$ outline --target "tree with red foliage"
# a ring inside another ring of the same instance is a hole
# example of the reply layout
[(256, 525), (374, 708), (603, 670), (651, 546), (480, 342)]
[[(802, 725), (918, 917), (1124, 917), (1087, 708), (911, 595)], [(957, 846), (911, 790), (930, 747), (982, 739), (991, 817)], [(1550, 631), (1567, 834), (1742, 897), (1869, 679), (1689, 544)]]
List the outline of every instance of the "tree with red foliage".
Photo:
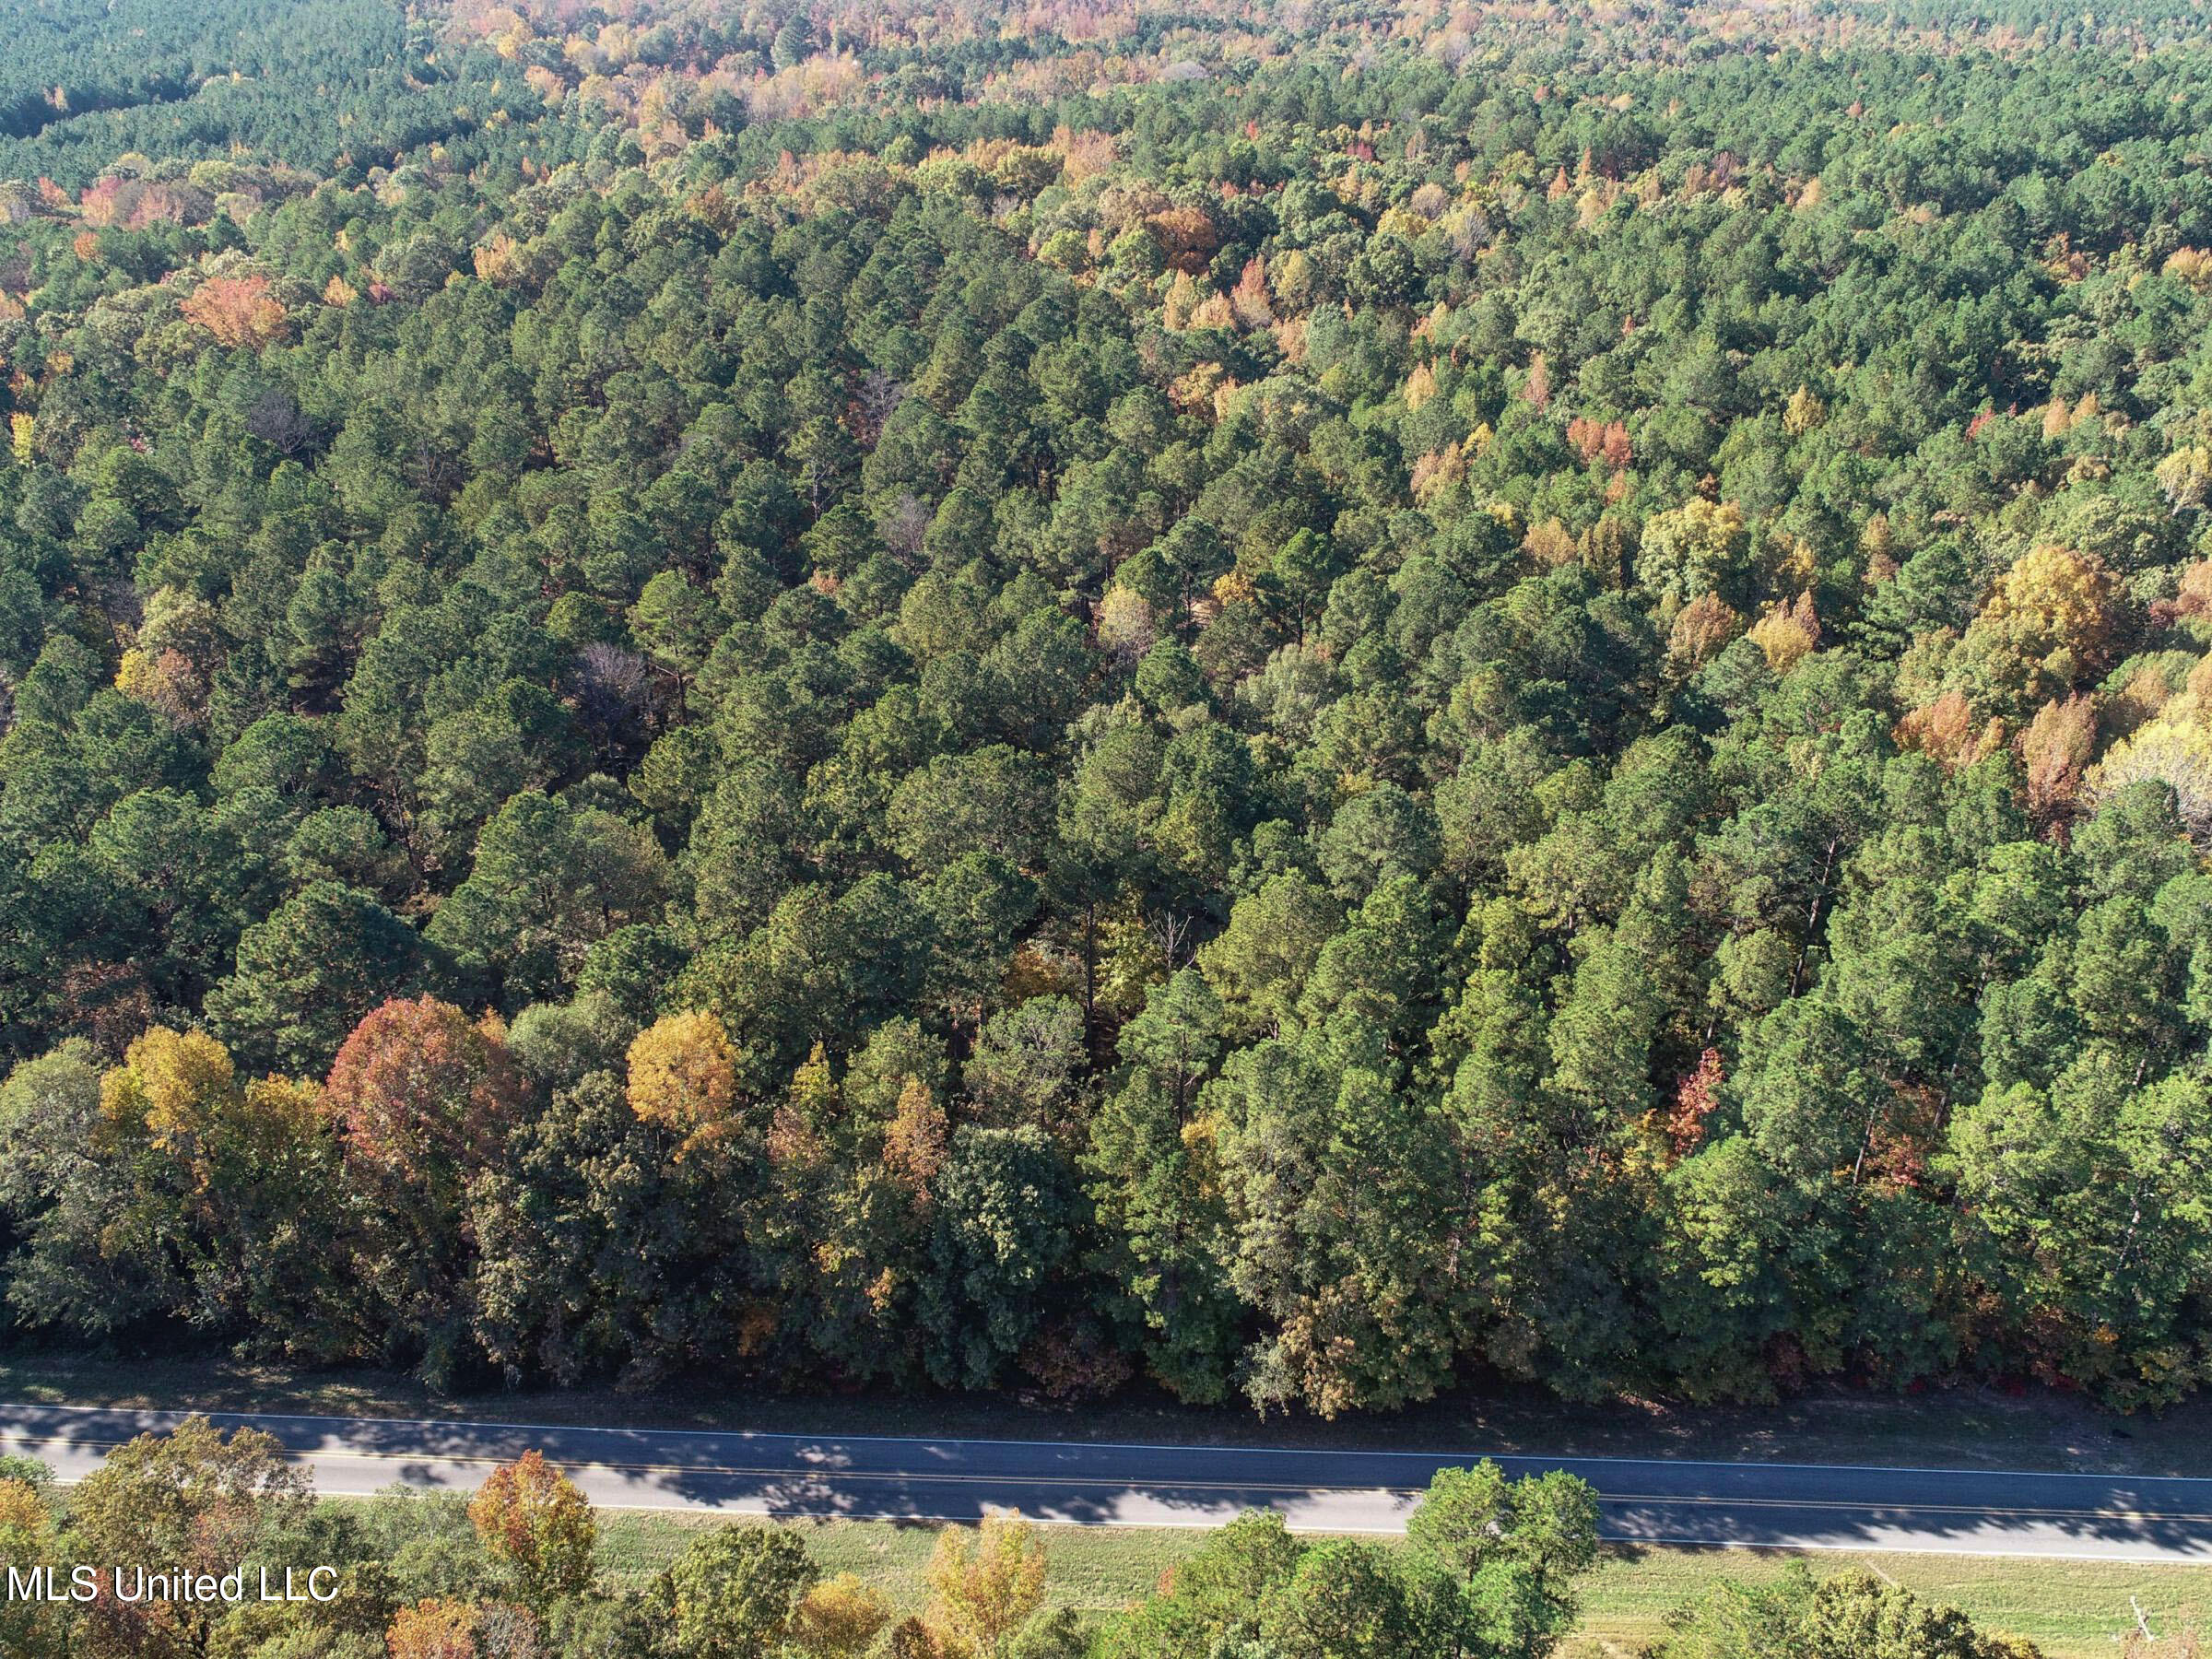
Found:
[(1697, 1068), (1682, 1079), (1665, 1126), (1676, 1157), (1686, 1157), (1697, 1150), (1703, 1138), (1705, 1123), (1717, 1106), (1724, 1072), (1718, 1050), (1710, 1046), (1703, 1050)]

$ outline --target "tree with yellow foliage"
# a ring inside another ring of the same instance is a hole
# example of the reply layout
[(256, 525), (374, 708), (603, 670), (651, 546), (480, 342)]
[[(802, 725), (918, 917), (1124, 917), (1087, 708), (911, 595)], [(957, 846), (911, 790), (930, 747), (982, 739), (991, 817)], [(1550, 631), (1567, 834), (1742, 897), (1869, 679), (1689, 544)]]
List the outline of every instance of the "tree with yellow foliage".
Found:
[(813, 1585), (806, 1594), (797, 1610), (793, 1643), (810, 1659), (855, 1659), (868, 1651), (878, 1631), (890, 1621), (891, 1611), (885, 1600), (849, 1571)]
[(2212, 494), (2212, 446), (2202, 442), (2176, 449), (2158, 465), (2153, 475), (2176, 512), (2187, 509), (2205, 507)]
[(239, 1100), (231, 1058), (221, 1043), (202, 1032), (182, 1032), (157, 1026), (130, 1044), (123, 1065), (107, 1073), (101, 1083), (101, 1112), (112, 1124), (145, 1128), (158, 1149), (192, 1155)]
[(628, 1101), (638, 1118), (677, 1134), (686, 1148), (724, 1132), (736, 1110), (735, 1053), (720, 1021), (709, 1012), (688, 1011), (665, 1016), (639, 1034), (628, 1050)]
[(1828, 409), (1824, 402), (1806, 385), (1800, 384), (1789, 399), (1783, 414), (1783, 428), (1792, 436), (1800, 436), (1819, 427), (1827, 420)]
[[(0, 1459), (0, 1571), (26, 1573), (53, 1561), (56, 1519), (47, 1497), (44, 1469), (21, 1458)], [(0, 1599), (0, 1649), (13, 1659), (60, 1659), (68, 1650), (68, 1637), (62, 1608), (35, 1600)]]
[(2158, 782), (2172, 789), (2181, 820), (2199, 841), (2212, 837), (2212, 656), (2206, 656), (2192, 670), (2183, 691), (2168, 699), (2154, 715), (2119, 743), (2087, 775), (2088, 791), (2101, 800), (2140, 782)]
[(1096, 621), (1099, 642), (1125, 665), (1132, 666), (1150, 649), (1159, 633), (1150, 604), (1129, 587), (1117, 585), (1107, 592), (1100, 603)]
[(123, 694), (157, 710), (172, 724), (182, 726), (194, 724), (205, 704), (208, 687), (182, 654), (173, 650), (157, 653), (135, 646), (123, 653), (115, 678), (115, 688)]
[(203, 1032), (179, 1032), (158, 1025), (130, 1043), (124, 1065), (106, 1073), (100, 1086), (101, 1113), (118, 1139), (118, 1153), (143, 1143), (167, 1165), (176, 1213), (171, 1224), (203, 1241), (207, 1254), (194, 1253), (213, 1284), (246, 1291), (253, 1278), (221, 1264), (252, 1259), (260, 1251), (253, 1238), (265, 1206), (299, 1206), (300, 1196), (283, 1194), (282, 1185), (328, 1151), (314, 1087), (277, 1077), (239, 1081), (231, 1055), (220, 1042)]
[(1741, 508), (1735, 502), (1716, 502), (1695, 497), (1678, 508), (1655, 514), (1644, 524), (1637, 561), (1637, 573), (1643, 585), (1665, 601), (1684, 603), (1711, 591), (1735, 603), (1743, 603), (1743, 586), (1749, 572), (1750, 532)]
[(978, 1529), (948, 1528), (940, 1535), (927, 1571), (932, 1598), (922, 1618), (943, 1659), (1006, 1659), (1017, 1636), (1042, 1606), (1046, 1574), (1046, 1554), (1032, 1524), (1017, 1515), (987, 1514)]
[(131, 1042), (124, 1064), (100, 1071), (95, 1050), (79, 1040), (18, 1067), (0, 1087), (0, 1162), (21, 1246), (11, 1296), (18, 1313), (36, 1323), (63, 1318), (89, 1332), (121, 1330), (166, 1308), (185, 1308), (213, 1329), (301, 1317), (316, 1300), (320, 1260), (328, 1256), (330, 1207), (326, 1194), (335, 1159), (309, 1087), (273, 1077), (241, 1084), (228, 1051), (207, 1035), (154, 1027)]
[(2106, 663), (2113, 632), (2117, 584), (2108, 569), (2094, 556), (2049, 544), (2035, 547), (2008, 569), (1965, 633), (1952, 668), (1966, 675), (1978, 703), (2018, 714), (2072, 690)]
[(825, 1132), (831, 1127), (841, 1101), (824, 1044), (817, 1041), (806, 1061), (794, 1070), (791, 1084), (771, 1117), (766, 1145), (771, 1163), (794, 1173), (817, 1170), (827, 1158)]
[(918, 1196), (925, 1196), (947, 1157), (949, 1128), (947, 1114), (924, 1083), (910, 1076), (899, 1097), (891, 1122), (886, 1126), (883, 1155), (885, 1165), (896, 1181)]
[(477, 277), (495, 286), (510, 286), (518, 278), (520, 272), (517, 243), (512, 236), (502, 231), (494, 233), (473, 250), (472, 260)]
[(1785, 675), (1816, 648), (1821, 631), (1810, 592), (1800, 594), (1794, 605), (1778, 606), (1750, 629), (1747, 637), (1762, 650), (1771, 669), (1778, 676)]

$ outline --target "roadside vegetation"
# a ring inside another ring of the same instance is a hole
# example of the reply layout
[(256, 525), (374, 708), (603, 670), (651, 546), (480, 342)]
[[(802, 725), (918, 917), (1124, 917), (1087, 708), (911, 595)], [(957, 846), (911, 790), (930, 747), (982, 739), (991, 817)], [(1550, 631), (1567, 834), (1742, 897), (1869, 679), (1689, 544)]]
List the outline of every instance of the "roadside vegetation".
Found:
[(1509, 1481), (1489, 1465), (1440, 1470), (1402, 1540), (1295, 1536), (1261, 1512), (1211, 1531), (1046, 1527), (996, 1515), (973, 1527), (842, 1522), (785, 1524), (594, 1509), (535, 1452), (491, 1472), (473, 1497), (394, 1490), (373, 1499), (316, 1500), (304, 1476), (256, 1430), (222, 1434), (197, 1418), (168, 1436), (141, 1436), (76, 1488), (56, 1490), (34, 1463), (0, 1463), (0, 1565), (18, 1572), (85, 1561), (280, 1578), (331, 1567), (325, 1601), (232, 1606), (174, 1594), (125, 1603), (109, 1571), (86, 1605), (0, 1604), (0, 1641), (10, 1659), (142, 1659), (182, 1653), (232, 1659), (1171, 1659), (1222, 1653), (1246, 1659), (1495, 1659), (1631, 1653), (1660, 1659), (2021, 1659), (2182, 1654), (2204, 1574), (2189, 1570), (1905, 1556), (1845, 1559), (1599, 1547), (1593, 1494), (1568, 1475)]

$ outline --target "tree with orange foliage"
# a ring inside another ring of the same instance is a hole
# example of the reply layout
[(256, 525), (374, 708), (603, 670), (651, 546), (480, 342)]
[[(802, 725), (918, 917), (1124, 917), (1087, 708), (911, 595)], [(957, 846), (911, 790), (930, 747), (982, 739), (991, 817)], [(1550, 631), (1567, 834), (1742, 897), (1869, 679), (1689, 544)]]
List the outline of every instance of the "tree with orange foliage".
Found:
[(765, 1141), (770, 1162), (784, 1172), (786, 1181), (818, 1169), (828, 1159), (829, 1150), (824, 1135), (838, 1110), (839, 1097), (824, 1046), (818, 1040), (812, 1047), (808, 1059), (797, 1067), (783, 1099), (775, 1108)]
[(925, 1195), (947, 1158), (949, 1129), (947, 1114), (925, 1085), (911, 1076), (906, 1081), (898, 1099), (893, 1117), (886, 1129), (883, 1154), (885, 1166), (900, 1184), (916, 1194)]
[(1547, 409), (1552, 392), (1550, 375), (1544, 351), (1539, 350), (1533, 353), (1528, 370), (1521, 390), (1522, 399), (1539, 410)]
[(2069, 814), (2080, 791), (2094, 748), (2097, 727), (2095, 702), (2088, 695), (2077, 694), (2063, 700), (2053, 700), (2041, 708), (2018, 741), (2025, 771), (2029, 809), (2041, 822), (2051, 823)]
[(283, 304), (271, 293), (268, 277), (257, 274), (241, 277), (209, 277), (180, 304), (180, 313), (188, 321), (207, 330), (220, 345), (229, 348), (260, 348), (283, 335), (288, 318)]
[(1925, 705), (1910, 712), (1899, 721), (1893, 735), (1900, 747), (1923, 752), (1952, 772), (1972, 765), (2004, 743), (2001, 723), (1978, 721), (1968, 699), (1954, 688)]
[(1219, 232), (1203, 208), (1186, 206), (1170, 207), (1148, 217), (1144, 223), (1164, 253), (1171, 267), (1185, 275), (1202, 275), (1219, 244)]
[(454, 1006), (427, 997), (388, 1001), (367, 1016), (340, 1049), (324, 1090), (323, 1108), (339, 1130), (353, 1224), (347, 1240), (364, 1332), (378, 1350), (419, 1354), (428, 1377), (449, 1376), (469, 1343), (463, 1293), (472, 1267), (466, 1198), (469, 1179), (491, 1164), (518, 1112), (522, 1088), (498, 1028), (473, 1023)]
[(427, 1598), (410, 1606), (401, 1608), (387, 1630), (386, 1643), (392, 1659), (478, 1659), (476, 1608), (469, 1603), (451, 1598)]
[(1265, 265), (1263, 258), (1255, 253), (1244, 265), (1230, 298), (1238, 321), (1246, 328), (1265, 327), (1275, 320), (1269, 298)]
[(1632, 444), (1625, 424), (1621, 421), (1603, 422), (1576, 418), (1569, 422), (1567, 437), (1586, 463), (1602, 462), (1608, 471), (1618, 472), (1629, 465), (1632, 457)]
[(1709, 1046), (1703, 1050), (1697, 1068), (1682, 1079), (1665, 1126), (1674, 1154), (1678, 1158), (1694, 1153), (1704, 1137), (1706, 1121), (1717, 1107), (1724, 1074), (1719, 1050)]
[(389, 1000), (366, 1017), (339, 1050), (324, 1091), (324, 1109), (337, 1120), (345, 1137), (348, 1168), (409, 1184), (440, 1182), (465, 1165), (482, 1164), (493, 1156), (518, 1101), (518, 1082), (505, 1050), (503, 1032), (470, 1020), (459, 1007), (432, 997)]
[(1715, 593), (1708, 592), (1700, 594), (1679, 612), (1670, 629), (1667, 648), (1669, 664), (1677, 672), (1688, 675), (1705, 665), (1742, 628), (1742, 618)]
[(171, 648), (156, 653), (135, 648), (124, 652), (115, 678), (116, 689), (156, 709), (171, 723), (181, 726), (196, 724), (203, 714), (209, 688), (206, 680), (182, 653)]
[(2173, 606), (2177, 615), (2201, 619), (2212, 618), (2212, 559), (2201, 559), (2192, 562), (2183, 570)]
[(593, 1582), (597, 1533), (592, 1508), (573, 1483), (534, 1449), (491, 1473), (467, 1506), (470, 1519), (488, 1552), (512, 1576), (517, 1593), (527, 1605), (542, 1607), (559, 1598), (582, 1594)]

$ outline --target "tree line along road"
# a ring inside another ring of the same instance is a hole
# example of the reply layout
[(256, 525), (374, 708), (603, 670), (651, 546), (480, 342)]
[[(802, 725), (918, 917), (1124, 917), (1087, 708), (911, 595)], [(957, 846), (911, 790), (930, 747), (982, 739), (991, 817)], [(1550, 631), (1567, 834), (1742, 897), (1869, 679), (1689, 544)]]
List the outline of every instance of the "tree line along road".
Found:
[[(594, 1505), (781, 1517), (972, 1521), (993, 1510), (1015, 1510), (1041, 1522), (1098, 1525), (1212, 1526), (1253, 1507), (1277, 1510), (1292, 1527), (1318, 1532), (1396, 1533), (1437, 1467), (1482, 1454), (790, 1434), (207, 1413), (219, 1428), (252, 1427), (275, 1435), (327, 1495), (366, 1494), (394, 1484), (470, 1490), (490, 1467), (535, 1448), (561, 1465)], [(1600, 1494), (1604, 1536), (1622, 1542), (1824, 1549), (1876, 1549), (2212, 1564), (2212, 1479), (2045, 1472), (1502, 1455), (1493, 1460), (1513, 1476), (1562, 1468), (1587, 1479)], [(182, 1422), (184, 1412), (0, 1405), (0, 1451), (41, 1458), (65, 1482), (83, 1478), (119, 1443)]]

